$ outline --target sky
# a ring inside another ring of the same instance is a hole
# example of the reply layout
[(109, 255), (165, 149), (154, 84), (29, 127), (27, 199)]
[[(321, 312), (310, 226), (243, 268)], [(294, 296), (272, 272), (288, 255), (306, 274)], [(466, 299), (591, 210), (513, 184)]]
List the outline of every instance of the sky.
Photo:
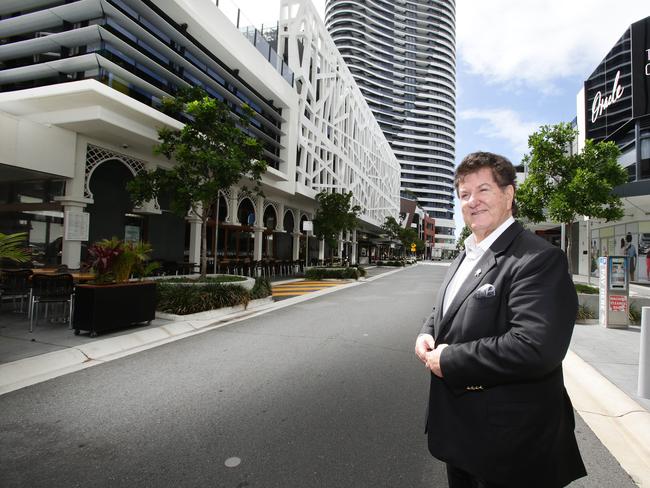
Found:
[[(650, 0), (644, 0), (507, 0), (456, 0), (457, 56), (457, 109), (456, 164), (468, 153), (479, 150), (495, 152), (507, 156), (516, 166), (528, 151), (527, 137), (542, 125), (572, 121), (576, 114), (576, 96), (584, 82), (631, 23), (650, 15)], [(253, 24), (274, 22), (279, 16), (280, 0), (219, 0), (235, 3)], [(462, 222), (459, 205), (456, 200), (456, 236), (460, 233)], [(325, 0), (313, 0), (314, 4), (323, 17)]]

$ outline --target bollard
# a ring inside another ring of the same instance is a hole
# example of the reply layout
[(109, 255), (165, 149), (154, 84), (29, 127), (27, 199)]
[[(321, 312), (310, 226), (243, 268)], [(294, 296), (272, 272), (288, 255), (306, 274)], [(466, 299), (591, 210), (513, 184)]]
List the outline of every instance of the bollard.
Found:
[(641, 328), (641, 337), (639, 357), (638, 391), (638, 396), (642, 398), (650, 399), (650, 307), (642, 307)]

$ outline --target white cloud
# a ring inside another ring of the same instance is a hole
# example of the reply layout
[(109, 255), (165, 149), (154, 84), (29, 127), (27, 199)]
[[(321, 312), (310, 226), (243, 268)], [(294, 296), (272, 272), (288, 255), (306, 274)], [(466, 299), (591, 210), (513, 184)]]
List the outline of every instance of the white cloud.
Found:
[(609, 0), (459, 0), (457, 4), (457, 35), (459, 67), (463, 67), (473, 74), (479, 74), (492, 83), (523, 84), (545, 91), (553, 90), (553, 80), (575, 76), (586, 79), (630, 24), (650, 15), (650, 5), (648, 0), (627, 0), (616, 2)]
[(482, 122), (479, 126), (478, 133), (487, 138), (498, 139), (506, 142), (519, 156), (523, 156), (528, 150), (528, 139), (529, 135), (538, 130), (543, 123), (536, 121), (524, 121), (518, 113), (509, 109), (488, 109), (484, 110), (476, 109), (461, 110), (458, 114), (459, 119), (464, 120), (478, 120)]

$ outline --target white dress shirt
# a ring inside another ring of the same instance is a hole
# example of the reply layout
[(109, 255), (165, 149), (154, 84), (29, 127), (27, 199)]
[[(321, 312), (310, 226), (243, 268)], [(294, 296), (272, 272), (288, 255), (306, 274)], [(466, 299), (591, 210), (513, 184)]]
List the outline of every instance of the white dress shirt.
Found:
[(512, 215), (477, 245), (475, 235), (471, 234), (465, 241), (465, 257), (459, 266), (456, 272), (446, 288), (443, 304), (443, 315), (446, 313), (451, 303), (461, 287), (482, 256), (497, 239), (509, 226), (515, 222)]

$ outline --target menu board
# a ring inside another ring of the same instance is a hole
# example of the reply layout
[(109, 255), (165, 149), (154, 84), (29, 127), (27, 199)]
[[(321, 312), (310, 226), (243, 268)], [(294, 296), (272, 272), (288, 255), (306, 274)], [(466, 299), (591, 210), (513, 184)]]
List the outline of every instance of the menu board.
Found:
[(70, 241), (87, 241), (89, 238), (89, 214), (85, 212), (78, 212), (66, 211), (64, 214), (64, 239)]

